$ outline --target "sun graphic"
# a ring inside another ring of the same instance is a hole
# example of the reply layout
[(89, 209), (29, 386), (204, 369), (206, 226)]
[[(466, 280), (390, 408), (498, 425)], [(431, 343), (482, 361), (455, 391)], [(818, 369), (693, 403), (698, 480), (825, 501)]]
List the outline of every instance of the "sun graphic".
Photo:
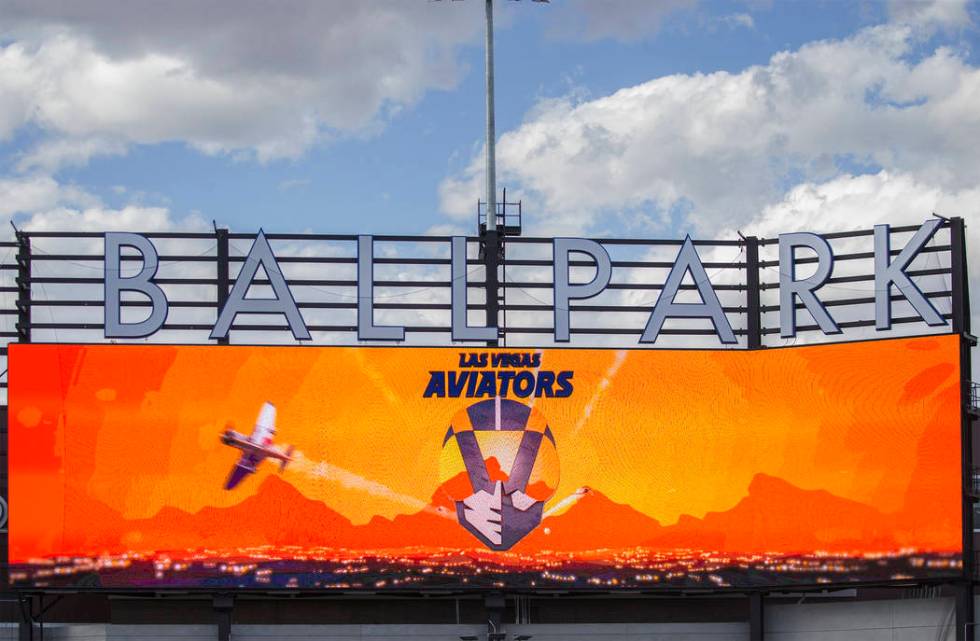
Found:
[[(454, 415), (444, 439), (439, 472), (440, 486), (445, 495), (456, 502), (474, 494), (473, 475), (484, 470), (488, 480), (493, 483), (499, 480), (506, 485), (513, 478), (514, 483), (526, 482), (523, 492), (537, 501), (548, 501), (558, 487), (560, 469), (554, 436), (543, 414), (534, 408), (513, 400), (496, 398), (477, 402), (461, 410)], [(523, 446), (526, 454), (520, 454)]]

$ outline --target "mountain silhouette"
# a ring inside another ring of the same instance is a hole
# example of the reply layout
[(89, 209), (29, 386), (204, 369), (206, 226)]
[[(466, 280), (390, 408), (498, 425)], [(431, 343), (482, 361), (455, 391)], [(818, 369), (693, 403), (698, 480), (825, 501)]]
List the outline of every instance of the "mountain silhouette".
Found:
[[(575, 501), (562, 512), (548, 517), (513, 549), (527, 554), (540, 550), (571, 552), (639, 547), (663, 550), (687, 549), (729, 553), (805, 553), (821, 550), (839, 552), (896, 550), (905, 546), (935, 549), (932, 539), (921, 541), (913, 517), (903, 513), (884, 515), (870, 506), (820, 490), (804, 490), (784, 480), (761, 473), (752, 478), (746, 496), (728, 510), (705, 513), (703, 519), (684, 514), (675, 524), (665, 526), (630, 506), (613, 501), (596, 489), (581, 488)], [(467, 549), (484, 549), (478, 540), (457, 523), (455, 501), (471, 493), (468, 477), (462, 472), (439, 486), (426, 509), (388, 519), (377, 515), (366, 524), (356, 525), (321, 501), (308, 498), (281, 477), (270, 475), (263, 479), (255, 494), (230, 507), (206, 507), (193, 513), (168, 506), (147, 519), (126, 520), (109, 507), (78, 492), (65, 494), (66, 523), (88, 523), (90, 528), (66, 527), (63, 550), (68, 553), (95, 554), (103, 552), (154, 551), (207, 548), (217, 550), (264, 545), (328, 546), (365, 551), (413, 547)], [(492, 458), (487, 467), (495, 481), (502, 473)]]
[(658, 534), (662, 529), (658, 521), (624, 504), (616, 503), (597, 490), (590, 488), (581, 488), (578, 492), (580, 496), (571, 507), (560, 514), (542, 519), (542, 524), (516, 546), (515, 551), (539, 549), (562, 551), (587, 550), (603, 548), (624, 548), (639, 545), (645, 540)]
[(685, 514), (676, 524), (663, 528), (661, 532), (643, 541), (643, 545), (658, 548), (686, 548), (738, 553), (759, 553), (763, 552), (798, 553), (816, 551), (890, 550), (898, 547), (893, 535), (894, 519), (869, 506), (836, 496), (824, 490), (803, 490), (781, 479), (760, 473), (755, 475), (749, 485), (748, 494), (729, 510), (718, 512), (708, 512), (702, 520)]
[(354, 540), (354, 527), (349, 520), (320, 501), (307, 498), (289, 483), (276, 476), (270, 475), (263, 480), (255, 494), (235, 505), (227, 507), (206, 507), (194, 513), (167, 506), (148, 519), (128, 521), (126, 525), (133, 548), (160, 550), (204, 547), (216, 549), (260, 545), (309, 545), (346, 544)]

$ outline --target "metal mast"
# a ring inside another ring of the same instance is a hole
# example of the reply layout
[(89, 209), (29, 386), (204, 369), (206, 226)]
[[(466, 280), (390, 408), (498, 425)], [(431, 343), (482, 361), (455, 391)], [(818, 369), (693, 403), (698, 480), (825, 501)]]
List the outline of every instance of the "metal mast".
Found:
[[(480, 223), (479, 200), (477, 207), (477, 225), (481, 238), (481, 255), (485, 268), (486, 322), (488, 327), (497, 327), (498, 339), (488, 341), (488, 346), (498, 346), (504, 335), (504, 328), (499, 325), (499, 313), (502, 300), (499, 269), (503, 261), (503, 235), (520, 233), (520, 222), (516, 228), (507, 227), (506, 209), (507, 203), (503, 202), (504, 226), (502, 233), (497, 224), (496, 171), (495, 146), (495, 89), (493, 16), (494, 6), (493, 0), (485, 0), (485, 73), (486, 139), (485, 143), (486, 181), (486, 222), (483, 228)], [(532, 0), (539, 3), (548, 3), (550, 0)]]
[(496, 231), (496, 192), (495, 159), (495, 115), (494, 92), (494, 54), (493, 15), (493, 0), (485, 0), (486, 27), (485, 56), (486, 112), (486, 175), (487, 231)]

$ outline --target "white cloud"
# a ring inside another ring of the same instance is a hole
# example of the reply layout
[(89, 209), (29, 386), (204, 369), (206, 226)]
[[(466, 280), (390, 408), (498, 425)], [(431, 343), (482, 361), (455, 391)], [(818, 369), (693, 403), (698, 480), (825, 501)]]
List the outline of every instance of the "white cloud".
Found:
[[(934, 212), (947, 217), (957, 216), (980, 221), (980, 184), (952, 191), (918, 180), (910, 174), (895, 174), (884, 170), (875, 174), (855, 176), (845, 175), (820, 183), (807, 182), (794, 187), (779, 201), (766, 207), (742, 228), (744, 232), (771, 238), (790, 229), (804, 229), (826, 231), (840, 231), (864, 229), (876, 224), (911, 225), (920, 224)], [(975, 225), (968, 228), (972, 234), (976, 234), (976, 246), (980, 248), (980, 226)]]
[(56, 231), (60, 232), (81, 231), (137, 231), (144, 233), (178, 231), (204, 231), (210, 228), (201, 217), (193, 216), (175, 220), (167, 208), (130, 205), (118, 209), (95, 207), (80, 209), (61, 207), (35, 213), (18, 226), (30, 231)]
[(63, 167), (72, 166), (83, 166), (95, 155), (124, 155), (127, 150), (126, 144), (119, 140), (112, 140), (105, 138), (93, 137), (95, 138), (56, 138), (45, 140), (22, 153), (15, 164), (15, 168), (20, 172), (38, 171), (51, 174)]
[(143, 206), (136, 201), (142, 194), (131, 194), (124, 188), (117, 187), (113, 190), (118, 196), (129, 195), (130, 202), (119, 208), (107, 207), (99, 197), (74, 184), (64, 184), (47, 175), (0, 178), (0, 239), (9, 240), (13, 235), (7, 221), (14, 220), (18, 228), (33, 231), (102, 231), (121, 230), (147, 232), (210, 230), (210, 225), (198, 215), (190, 215), (177, 219), (168, 208)]
[(44, 211), (61, 206), (96, 206), (99, 202), (98, 198), (75, 186), (60, 184), (49, 176), (31, 176), (18, 178), (0, 179), (0, 217), (10, 217), (16, 214), (30, 214), (40, 211)]
[(755, 25), (753, 17), (747, 13), (736, 13), (721, 17), (721, 22), (731, 28), (739, 28), (754, 29)]
[(969, 4), (968, 0), (888, 0), (887, 6), (891, 20), (898, 23), (917, 25), (929, 28), (937, 28), (951, 30), (961, 29), (970, 25)]
[[(674, 216), (706, 235), (745, 223), (797, 182), (820, 182), (864, 167), (902, 172), (948, 191), (969, 189), (980, 181), (980, 110), (980, 72), (951, 49), (942, 47), (915, 61), (907, 59), (917, 32), (909, 26), (886, 25), (866, 29), (847, 39), (809, 43), (797, 51), (776, 53), (766, 65), (750, 67), (741, 72), (665, 76), (591, 101), (553, 100), (541, 103), (518, 128), (502, 135), (498, 144), (498, 180), (533, 204), (532, 211), (548, 212), (549, 220), (538, 219), (538, 231), (591, 231), (602, 229), (613, 217), (638, 211), (665, 230)], [(459, 220), (468, 215), (482, 182), (482, 156), (477, 153), (466, 170), (445, 180), (440, 188), (442, 209)]]
[(41, 3), (1, 0), (0, 59), (0, 140), (24, 127), (33, 125), (52, 137), (24, 157), (20, 168), (53, 168), (63, 163), (81, 163), (92, 153), (119, 153), (128, 144), (182, 141), (208, 153), (248, 153), (261, 160), (297, 156), (325, 137), (339, 133), (371, 131), (399, 108), (414, 103), (425, 91), (452, 88), (462, 72), (453, 48), (476, 37), (479, 25), (473, 3), (355, 2), (297, 2), (282, 8), (258, 0), (236, 3), (234, 10), (211, 15), (208, 9), (192, 3), (130, 2)]

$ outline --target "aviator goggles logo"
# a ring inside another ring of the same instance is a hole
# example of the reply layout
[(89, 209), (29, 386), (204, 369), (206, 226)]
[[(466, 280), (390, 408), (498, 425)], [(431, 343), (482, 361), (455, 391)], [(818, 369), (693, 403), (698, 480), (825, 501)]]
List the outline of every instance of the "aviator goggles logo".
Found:
[[(554, 436), (544, 416), (535, 409), (516, 401), (498, 397), (475, 403), (455, 415), (444, 439), (440, 470), (441, 481), (446, 482), (455, 505), (458, 522), (491, 550), (508, 550), (540, 524), (545, 503), (557, 490), (559, 467)], [(469, 483), (454, 482), (465, 478)]]

